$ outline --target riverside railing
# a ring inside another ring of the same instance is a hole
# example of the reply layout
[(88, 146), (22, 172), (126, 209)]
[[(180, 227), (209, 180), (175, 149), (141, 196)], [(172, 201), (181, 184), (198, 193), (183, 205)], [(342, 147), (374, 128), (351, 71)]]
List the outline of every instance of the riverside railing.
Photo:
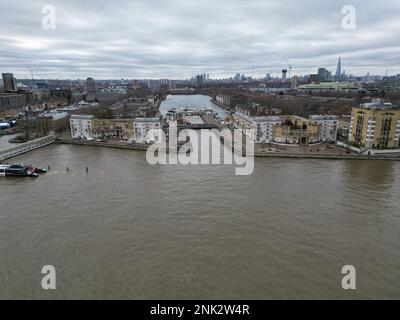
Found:
[(25, 143), (15, 145), (15, 146), (0, 149), (0, 161), (3, 161), (17, 156), (30, 151), (46, 146), (53, 143), (55, 140), (55, 136), (53, 135), (48, 135), (48, 136), (30, 141)]

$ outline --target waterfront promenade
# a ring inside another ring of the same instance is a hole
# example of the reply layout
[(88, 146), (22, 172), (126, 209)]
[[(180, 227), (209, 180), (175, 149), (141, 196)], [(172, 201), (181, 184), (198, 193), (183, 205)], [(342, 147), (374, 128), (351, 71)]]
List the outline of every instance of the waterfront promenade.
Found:
[[(256, 146), (254, 157), (259, 158), (265, 157), (274, 158), (305, 159), (315, 159), (338, 160), (383, 160), (400, 161), (400, 156), (390, 155), (391, 154), (383, 155), (367, 156), (354, 153), (347, 154), (345, 150), (334, 145), (332, 150), (327, 151), (325, 143), (321, 145), (297, 148), (291, 148), (291, 150), (280, 149), (282, 150), (267, 151), (271, 148)], [(116, 141), (102, 142), (66, 139), (54, 141), (57, 143), (64, 144), (88, 146), (94, 146), (108, 148), (124, 149), (131, 150), (146, 151), (149, 146), (148, 144), (134, 144), (130, 145), (125, 142)]]
[(55, 136), (53, 135), (49, 135), (44, 137), (30, 141), (25, 143), (17, 144), (13, 146), (4, 148), (0, 150), (0, 161), (2, 161), (7, 160), (28, 152), (44, 147), (51, 144), (55, 142)]

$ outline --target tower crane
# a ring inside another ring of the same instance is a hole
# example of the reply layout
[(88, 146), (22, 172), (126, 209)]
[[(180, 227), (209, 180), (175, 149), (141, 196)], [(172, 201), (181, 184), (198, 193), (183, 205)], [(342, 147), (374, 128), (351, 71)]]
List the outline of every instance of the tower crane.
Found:
[(291, 65), (286, 57), (284, 57), (285, 60), (288, 66), (288, 72), (289, 70), (288, 78), (291, 79), (291, 73), (293, 66)]

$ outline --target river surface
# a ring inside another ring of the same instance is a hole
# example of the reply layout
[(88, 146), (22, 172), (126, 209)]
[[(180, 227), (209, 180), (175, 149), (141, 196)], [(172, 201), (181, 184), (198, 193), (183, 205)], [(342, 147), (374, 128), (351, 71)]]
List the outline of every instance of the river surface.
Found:
[[(147, 163), (144, 152), (83, 146), (53, 145), (16, 158), (12, 161), (52, 167), (50, 172), (36, 179), (15, 179), (0, 177), (0, 298), (11, 299), (90, 299), (329, 299), (400, 298), (400, 163), (387, 161), (337, 161), (260, 158), (255, 160), (255, 172), (249, 176), (235, 176), (233, 166), (152, 166)], [(57, 272), (57, 290), (49, 292), (41, 289), (41, 270), (44, 265), (53, 265)], [(357, 268), (357, 291), (345, 291), (341, 288), (342, 268), (347, 264)], [(84, 172), (87, 163), (90, 173)]]

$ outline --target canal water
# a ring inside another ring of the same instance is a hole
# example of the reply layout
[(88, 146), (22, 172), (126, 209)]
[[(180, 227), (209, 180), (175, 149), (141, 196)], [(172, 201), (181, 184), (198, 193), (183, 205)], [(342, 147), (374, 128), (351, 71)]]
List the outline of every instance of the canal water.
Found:
[[(235, 176), (233, 166), (150, 166), (144, 152), (83, 146), (54, 145), (17, 157), (14, 161), (52, 167), (51, 171), (37, 179), (18, 179), (0, 178), (0, 299), (62, 299), (66, 298), (123, 299), (329, 299), (400, 298), (400, 163), (387, 161), (350, 161), (300, 160), (261, 158), (255, 160), (255, 172), (249, 176)], [(49, 292), (41, 289), (41, 270), (44, 265), (53, 265), (57, 272), (57, 290)], [(352, 264), (357, 270), (357, 291), (345, 291), (341, 288), (342, 268)], [(84, 172), (87, 164), (90, 173)]]
[(211, 97), (204, 95), (168, 95), (162, 103), (160, 107), (160, 112), (164, 117), (168, 111), (173, 108), (179, 111), (186, 109), (195, 110), (202, 110), (213, 109), (223, 120), (227, 115), (225, 110), (212, 102)]

